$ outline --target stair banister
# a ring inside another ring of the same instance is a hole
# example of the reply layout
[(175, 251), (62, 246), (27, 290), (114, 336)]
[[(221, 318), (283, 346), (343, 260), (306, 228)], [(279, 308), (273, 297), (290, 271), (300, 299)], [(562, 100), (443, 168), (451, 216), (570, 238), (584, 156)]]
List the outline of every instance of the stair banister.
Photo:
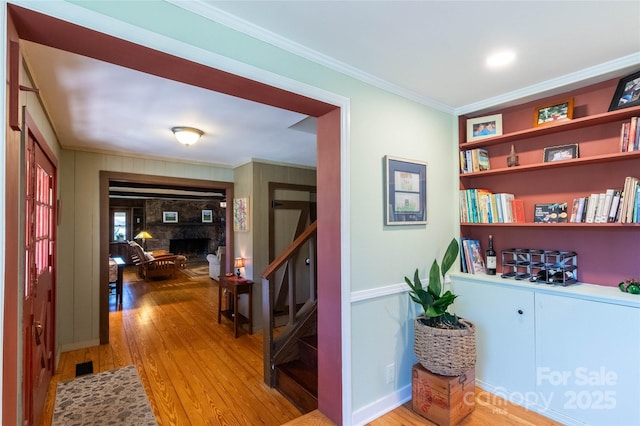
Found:
[(277, 340), (284, 343), (289, 338), (287, 334), (294, 331), (298, 321), (297, 314), (295, 272), (295, 261), (302, 247), (309, 242), (309, 274), (310, 296), (308, 301), (314, 302), (316, 298), (316, 246), (317, 222), (314, 222), (306, 229), (278, 256), (267, 267), (262, 274), (263, 329), (264, 382), (273, 388), (275, 379), (273, 373), (275, 365), (277, 349), (273, 331), (275, 323), (274, 318), (274, 297), (275, 293), (274, 284), (275, 273), (283, 266), (287, 267), (288, 277), (287, 284), (289, 309), (288, 322), (284, 332), (277, 336)]

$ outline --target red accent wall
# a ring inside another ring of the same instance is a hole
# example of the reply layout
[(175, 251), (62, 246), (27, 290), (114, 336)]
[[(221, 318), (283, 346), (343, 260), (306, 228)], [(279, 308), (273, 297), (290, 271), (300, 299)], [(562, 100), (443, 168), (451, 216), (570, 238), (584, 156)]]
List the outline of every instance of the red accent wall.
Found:
[(319, 410), (337, 424), (342, 424), (341, 407), (342, 403), (341, 320), (341, 267), (340, 258), (341, 254), (340, 237), (341, 232), (340, 208), (341, 204), (340, 177), (340, 108), (318, 118), (317, 126), (318, 144), (317, 152), (318, 210), (318, 346), (318, 365), (319, 371), (318, 384)]

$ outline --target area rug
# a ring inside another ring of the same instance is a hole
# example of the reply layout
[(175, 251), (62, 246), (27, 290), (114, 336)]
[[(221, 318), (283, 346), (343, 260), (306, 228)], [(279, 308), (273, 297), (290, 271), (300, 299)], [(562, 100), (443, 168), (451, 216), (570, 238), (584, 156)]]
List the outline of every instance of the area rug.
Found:
[(199, 277), (208, 276), (209, 272), (209, 265), (208, 261), (203, 263), (196, 263), (188, 264), (186, 268), (179, 270), (190, 277)]
[(57, 426), (106, 425), (158, 425), (135, 366), (130, 365), (119, 369), (83, 376), (70, 381), (58, 383), (52, 425)]

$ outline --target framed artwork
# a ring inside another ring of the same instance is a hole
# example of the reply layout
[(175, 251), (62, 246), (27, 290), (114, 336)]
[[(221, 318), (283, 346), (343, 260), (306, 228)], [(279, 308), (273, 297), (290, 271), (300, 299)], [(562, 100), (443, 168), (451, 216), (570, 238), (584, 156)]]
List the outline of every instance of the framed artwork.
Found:
[(213, 210), (202, 210), (202, 222), (205, 223), (211, 223), (213, 222), (212, 211)]
[(166, 223), (178, 223), (178, 212), (167, 211), (163, 211), (163, 222)]
[(495, 115), (473, 118), (467, 120), (467, 142), (483, 139), (484, 138), (502, 135), (502, 114), (495, 114)]
[(569, 99), (551, 104), (542, 106), (536, 108), (534, 118), (534, 127), (537, 127), (560, 121), (569, 120), (573, 117), (574, 98)]
[(609, 111), (631, 107), (640, 105), (640, 71), (635, 73), (621, 79), (620, 79), (609, 108)]
[(385, 201), (385, 225), (414, 225), (427, 223), (427, 196), (426, 183), (427, 163), (423, 162), (404, 159), (389, 156), (385, 156), (385, 190), (386, 194)]
[(565, 160), (569, 159), (578, 158), (578, 144), (571, 144), (569, 145), (558, 146), (552, 147), (548, 147), (544, 149), (544, 162), (551, 162)]
[(249, 231), (248, 218), (248, 206), (249, 200), (247, 196), (243, 198), (234, 198), (233, 203), (233, 226), (235, 232), (245, 232)]

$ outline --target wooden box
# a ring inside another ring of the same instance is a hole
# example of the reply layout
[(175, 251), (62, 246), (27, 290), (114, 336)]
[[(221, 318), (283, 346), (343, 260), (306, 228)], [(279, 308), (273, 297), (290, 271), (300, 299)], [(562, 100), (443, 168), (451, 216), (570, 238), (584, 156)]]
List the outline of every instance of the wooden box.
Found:
[(449, 426), (456, 425), (475, 409), (475, 368), (468, 369), (464, 375), (452, 377), (438, 375), (430, 372), (418, 363), (412, 367), (412, 398), (413, 410), (417, 413), (440, 426), (445, 425)]

